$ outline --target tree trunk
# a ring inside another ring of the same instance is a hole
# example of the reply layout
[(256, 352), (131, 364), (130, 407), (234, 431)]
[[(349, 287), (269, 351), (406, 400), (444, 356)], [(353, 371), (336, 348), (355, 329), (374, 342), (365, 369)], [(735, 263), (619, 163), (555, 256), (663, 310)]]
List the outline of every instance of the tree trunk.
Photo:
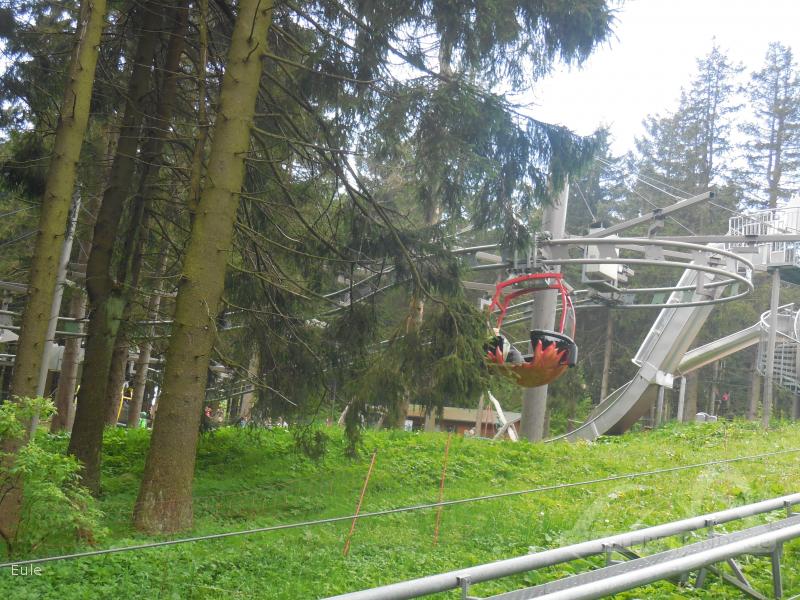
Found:
[[(238, 408), (238, 412), (235, 416), (237, 420), (242, 418), (249, 419), (253, 404), (255, 392), (255, 388), (251, 388), (251, 390), (243, 394)], [(259, 376), (259, 352), (254, 352), (249, 362), (248, 369), (248, 376), (251, 382), (257, 380)], [(382, 425), (385, 418), (385, 412), (380, 417), (379, 423)]]
[(163, 69), (164, 77), (153, 121), (147, 128), (140, 154), (140, 176), (137, 191), (131, 203), (131, 222), (126, 234), (122, 255), (131, 259), (121, 261), (116, 280), (121, 287), (125, 305), (121, 324), (117, 334), (106, 393), (107, 425), (116, 424), (123, 391), (124, 377), (130, 344), (129, 335), (133, 295), (138, 286), (143, 264), (144, 244), (148, 227), (147, 211), (152, 203), (163, 158), (163, 148), (171, 123), (176, 97), (180, 60), (185, 44), (186, 29), (188, 24), (188, 6), (185, 0), (175, 7), (171, 17), (173, 24), (167, 54)]
[(193, 522), (192, 491), (196, 448), (208, 367), (216, 333), (216, 317), (223, 289), (226, 267), (245, 170), (245, 158), (249, 145), (250, 131), (262, 69), (262, 61), (266, 48), (266, 37), (272, 16), (272, 2), (259, 0), (241, 0), (224, 74), (206, 181), (197, 210), (180, 280), (159, 408), (154, 425), (142, 483), (134, 512), (134, 522), (137, 529), (154, 532), (172, 532), (190, 528)]
[(111, 268), (118, 227), (131, 185), (138, 148), (145, 96), (151, 91), (151, 68), (162, 26), (162, 6), (151, 0), (141, 6), (141, 26), (128, 91), (117, 151), (95, 225), (92, 248), (87, 267), (87, 290), (90, 306), (90, 317), (83, 369), (75, 420), (68, 450), (83, 464), (83, 483), (95, 492), (99, 491), (99, 464), (102, 445), (102, 434), (106, 416), (106, 393), (110, 366), (125, 305), (121, 290), (111, 276)]
[[(82, 338), (78, 337), (70, 337), (66, 339), (55, 403), (57, 413), (52, 417), (50, 432), (54, 433), (64, 430), (70, 431), (74, 416), (74, 397), (80, 361), (80, 354)], [(86, 297), (82, 291), (75, 290), (70, 303), (69, 316), (76, 319), (83, 319), (85, 315)]]
[[(406, 333), (419, 328), (422, 324), (424, 316), (424, 300), (419, 299), (416, 295), (412, 295), (409, 305), (409, 312), (405, 321)], [(397, 410), (393, 416), (389, 421), (389, 427), (396, 429), (404, 429), (411, 402), (411, 396), (409, 392), (404, 392)], [(435, 414), (432, 413), (433, 407), (425, 410), (422, 429), (425, 431), (435, 431)]]
[[(78, 381), (78, 373), (81, 361), (82, 338), (71, 337), (66, 339), (55, 403), (57, 411), (51, 422), (51, 433), (63, 430), (71, 432), (75, 414), (74, 400)], [(92, 241), (95, 218), (98, 211), (101, 191), (106, 179), (106, 174), (97, 175), (93, 168), (87, 175), (84, 184), (92, 189), (87, 190), (88, 200), (85, 213), (89, 216), (84, 226), (86, 239), (79, 243), (79, 251), (77, 260), (72, 269), (85, 283), (86, 266)], [(81, 320), (86, 317), (87, 299), (83, 289), (75, 290), (70, 307), (70, 317)], [(112, 134), (110, 124), (99, 139), (103, 141), (103, 154), (105, 158), (105, 164), (109, 164), (113, 158), (117, 137)], [(84, 333), (86, 327), (81, 323), (78, 328), (79, 332)]]
[(436, 432), (436, 412), (434, 407), (430, 407), (429, 409), (425, 411), (423, 428), (425, 432)]
[[(56, 288), (52, 303), (45, 343), (45, 351), (37, 385), (36, 396), (50, 397), (51, 393), (47, 389), (47, 383), (49, 375), (49, 364), (58, 347), (56, 341), (56, 334), (64, 290), (67, 283), (67, 275), (81, 204), (81, 193), (76, 190), (73, 195), (72, 203), (70, 209), (67, 226), (56, 273)], [(34, 415), (29, 425), (30, 436), (33, 436), (38, 425), (38, 415)]]
[(203, 177), (203, 162), (209, 126), (206, 103), (207, 88), (206, 75), (206, 67), (208, 60), (208, 33), (207, 28), (208, 0), (199, 0), (199, 17), (198, 21), (199, 37), (198, 80), (198, 126), (193, 154), (188, 199), (188, 206), (190, 218), (193, 222), (200, 199)]
[[(140, 345), (139, 354), (136, 363), (132, 397), (128, 412), (127, 423), (127, 428), (134, 428), (138, 427), (147, 381), (147, 376), (152, 350), (152, 338), (155, 332), (154, 325), (149, 325), (147, 337)], [(147, 319), (152, 321), (157, 320), (159, 314), (163, 285), (162, 277), (166, 271), (167, 261), (167, 253), (163, 252), (159, 266), (156, 272), (158, 282), (148, 304)]]
[(113, 427), (117, 424), (120, 414), (129, 349), (126, 335), (117, 335), (117, 341), (112, 356), (109, 372), (109, 377), (106, 388), (106, 397), (105, 404), (106, 408), (105, 425)]
[(31, 265), (27, 301), (22, 319), (12, 383), (12, 397), (29, 397), (35, 395), (51, 307), (55, 290), (55, 275), (75, 183), (76, 169), (87, 124), (99, 44), (105, 17), (106, 1), (82, 1), (76, 41), (56, 131), (54, 147), (47, 177), (33, 259)]
[(567, 422), (566, 431), (571, 433), (574, 429), (576, 420), (577, 412), (577, 400), (576, 395), (570, 394), (567, 399)]
[[(48, 171), (35, 246), (30, 271), (27, 302), (22, 319), (11, 389), (11, 398), (33, 396), (36, 391), (51, 308), (55, 289), (55, 275), (75, 183), (76, 169), (88, 120), (95, 71), (106, 10), (106, 0), (84, 0), (81, 4), (74, 50), (71, 58), (55, 136), (51, 162)], [(0, 535), (11, 540), (15, 536), (19, 521), (22, 495), (18, 485), (12, 491), (0, 490)], [(3, 468), (8, 467), (21, 442), (5, 440), (0, 446), (1, 451), (10, 455), (3, 459)]]

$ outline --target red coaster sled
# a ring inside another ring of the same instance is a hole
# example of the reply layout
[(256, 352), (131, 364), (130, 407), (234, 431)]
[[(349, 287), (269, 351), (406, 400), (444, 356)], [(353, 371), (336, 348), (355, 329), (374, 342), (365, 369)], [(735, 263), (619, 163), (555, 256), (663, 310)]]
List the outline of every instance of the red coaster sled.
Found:
[(499, 311), (494, 330), (499, 331), (511, 300), (520, 296), (546, 290), (555, 290), (559, 292), (562, 308), (558, 331), (540, 330), (531, 330), (530, 335), (532, 354), (524, 356), (518, 353), (502, 335), (497, 335), (487, 347), (487, 363), (491, 369), (514, 380), (521, 387), (535, 387), (548, 384), (560, 377), (569, 368), (576, 365), (578, 350), (573, 338), (563, 332), (567, 323), (567, 316), (571, 315), (571, 332), (573, 336), (575, 327), (574, 308), (560, 273), (537, 273), (522, 275), (498, 284), (489, 309), (490, 316), (494, 311)]

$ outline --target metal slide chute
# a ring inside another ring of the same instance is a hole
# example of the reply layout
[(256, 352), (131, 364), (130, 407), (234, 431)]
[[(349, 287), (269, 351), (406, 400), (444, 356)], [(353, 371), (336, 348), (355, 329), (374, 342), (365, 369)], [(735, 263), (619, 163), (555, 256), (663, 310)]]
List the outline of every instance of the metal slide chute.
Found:
[[(658, 386), (671, 386), (673, 377), (689, 347), (710, 315), (713, 305), (703, 305), (662, 309), (633, 360), (639, 368), (633, 379), (613, 392), (592, 411), (584, 423), (571, 432), (550, 440), (565, 439), (569, 440), (586, 439), (592, 440), (603, 434), (619, 434), (625, 432), (647, 412), (657, 393)], [(678, 287), (696, 286), (698, 272), (687, 268), (680, 279)], [(706, 285), (703, 292), (711, 298), (718, 298), (723, 292), (723, 288)], [(668, 303), (679, 303), (682, 299), (684, 292), (678, 291), (671, 294)]]
[(676, 371), (682, 375), (686, 375), (694, 371), (758, 343), (763, 330), (761, 324), (757, 324), (691, 350), (685, 354)]

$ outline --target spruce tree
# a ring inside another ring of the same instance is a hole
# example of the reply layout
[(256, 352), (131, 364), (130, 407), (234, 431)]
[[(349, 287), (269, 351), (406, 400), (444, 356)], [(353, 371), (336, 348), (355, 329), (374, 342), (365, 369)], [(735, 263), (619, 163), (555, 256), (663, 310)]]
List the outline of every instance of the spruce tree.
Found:
[[(106, 4), (104, 0), (85, 0), (81, 5), (67, 79), (61, 103), (53, 150), (44, 191), (39, 226), (28, 283), (28, 296), (21, 326), (11, 390), (13, 397), (35, 397), (56, 281), (56, 271), (75, 183), (76, 170), (88, 120), (101, 34), (105, 23)], [(21, 489), (0, 490), (0, 533), (8, 539), (12, 538), (18, 524), (21, 498)], [(2, 451), (10, 454), (3, 457), (4, 467), (12, 460), (15, 447), (4, 443)]]
[[(481, 0), (454, 12), (451, 2), (411, 3), (329, 3), (276, 6), (273, 15), (264, 2), (240, 2), (229, 51), (225, 71), (206, 175), (182, 269), (163, 387), (135, 517), (138, 528), (171, 532), (191, 526), (191, 485), (197, 436), (210, 359), (228, 349), (220, 326), (225, 308), (243, 296), (233, 283), (247, 276), (263, 290), (260, 322), (273, 325), (271, 356), (261, 356), (260, 368), (284, 380), (296, 380), (302, 390), (323, 369), (314, 369), (315, 335), (308, 324), (321, 315), (332, 321), (326, 329), (343, 332), (331, 345), (360, 333), (351, 324), (370, 310), (349, 305), (340, 318), (318, 309), (336, 304), (327, 294), (341, 269), (383, 275), (382, 264), (390, 265), (393, 279), (438, 308), (413, 335), (395, 335), (388, 351), (396, 360), (372, 362), (360, 375), (372, 381), (369, 391), (400, 392), (414, 375), (420, 389), (441, 401), (449, 390), (471, 390), (481, 374), (480, 339), (486, 324), (459, 299), (458, 266), (445, 250), (447, 231), (468, 217), (483, 226), (501, 224), (547, 200), (550, 174), (556, 182), (587, 159), (593, 144), (559, 128), (525, 118), (493, 88), (503, 81), (532, 82), (559, 59), (579, 63), (608, 34), (612, 14), (602, 0), (548, 4), (523, 1), (501, 10), (496, 1)], [(412, 183), (405, 197), (380, 197), (360, 156), (365, 154), (377, 171), (406, 149), (403, 159), (425, 169), (408, 169)], [(403, 200), (410, 199), (419, 215), (424, 193), (444, 211), (438, 226), (425, 227), (403, 210)], [(435, 33), (450, 57), (440, 61), (439, 50), (424, 46), (425, 36), (406, 37), (411, 29)], [(399, 79), (391, 66), (400, 59), (412, 73)], [(369, 343), (365, 340), (353, 349), (365, 357)], [(436, 71), (439, 64), (450, 64), (449, 73)]]
[(154, 427), (141, 487), (135, 509), (134, 522), (138, 528), (150, 531), (174, 531), (189, 528), (193, 519), (191, 494), (197, 439), (207, 370), (215, 337), (217, 311), (223, 288), (227, 260), (245, 167), (245, 155), (249, 147), (250, 132), (266, 49), (266, 37), (272, 18), (272, 4), (258, 0), (243, 0), (239, 4), (223, 81), (205, 188), (202, 193), (193, 224), (193, 234), (185, 257), (174, 317), (173, 331), (168, 350), (164, 386)]
[(769, 45), (763, 68), (752, 73), (747, 91), (750, 107), (754, 114), (750, 121), (741, 125), (740, 130), (747, 138), (740, 147), (746, 161), (746, 167), (739, 171), (737, 181), (748, 194), (745, 203), (751, 206), (775, 208), (779, 201), (786, 201), (800, 189), (800, 80), (791, 48), (776, 42)]
[[(128, 85), (119, 141), (106, 188), (99, 209), (86, 270), (86, 286), (90, 308), (90, 316), (81, 383), (69, 451), (83, 463), (83, 483), (95, 492), (99, 491), (99, 474), (103, 427), (106, 413), (106, 392), (112, 356), (125, 305), (122, 287), (126, 281), (119, 282), (111, 275), (119, 224), (126, 205), (133, 178), (147, 96), (152, 93), (152, 68), (158, 39), (163, 29), (163, 9), (159, 2), (149, 1), (140, 5), (137, 14), (138, 21), (137, 42), (132, 56), (133, 62)], [(131, 257), (130, 253), (122, 258), (122, 263), (127, 265)]]

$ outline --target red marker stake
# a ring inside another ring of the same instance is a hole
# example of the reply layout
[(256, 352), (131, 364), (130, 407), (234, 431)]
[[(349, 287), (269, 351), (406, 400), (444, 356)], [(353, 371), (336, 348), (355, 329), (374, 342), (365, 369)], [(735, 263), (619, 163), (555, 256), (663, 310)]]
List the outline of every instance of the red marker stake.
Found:
[[(440, 486), (438, 502), (441, 503), (443, 499), (443, 493), (450, 445), (451, 441), (452, 433), (450, 433), (447, 439), (440, 483)], [(439, 532), (442, 513), (444, 507), (440, 505), (437, 509), (437, 515), (434, 536), (433, 544), (435, 547), (438, 543)]]
[(356, 508), (354, 517), (347, 537), (343, 551), (343, 555), (347, 556), (349, 552), (351, 541), (356, 525), (357, 520), (371, 475), (375, 462), (377, 454), (377, 450), (375, 450), (372, 456), (371, 462), (364, 482)]

